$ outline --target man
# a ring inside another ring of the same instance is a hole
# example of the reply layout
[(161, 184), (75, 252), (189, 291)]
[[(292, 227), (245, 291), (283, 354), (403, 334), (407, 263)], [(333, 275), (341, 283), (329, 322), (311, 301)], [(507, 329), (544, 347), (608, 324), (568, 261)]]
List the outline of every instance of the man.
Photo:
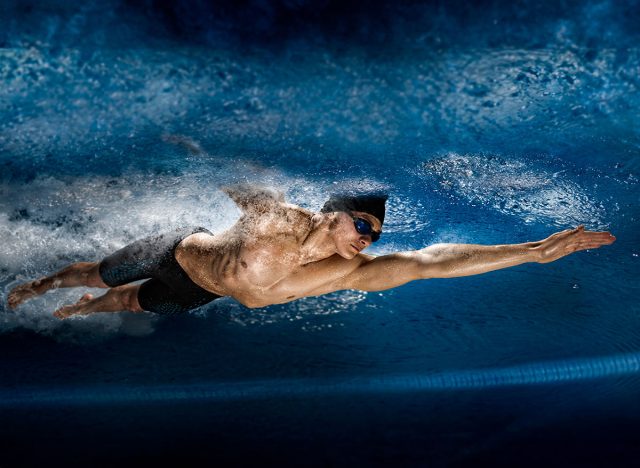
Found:
[[(380, 237), (385, 215), (386, 195), (333, 195), (318, 214), (285, 202), (282, 194), (273, 190), (246, 186), (236, 186), (223, 189), (243, 211), (242, 217), (228, 231), (214, 235), (203, 228), (184, 229), (134, 242), (99, 262), (75, 263), (52, 275), (15, 287), (9, 295), (8, 302), (11, 309), (28, 299), (55, 288), (80, 286), (110, 288), (106, 294), (96, 298), (86, 293), (76, 304), (63, 306), (53, 314), (59, 318), (102, 312), (130, 311), (135, 312), (149, 311), (161, 314), (184, 312), (223, 296), (230, 296), (249, 308), (289, 302), (302, 297), (320, 295), (339, 290), (352, 289), (375, 291), (393, 288), (417, 279), (446, 278), (479, 274), (528, 262), (549, 263), (576, 251), (595, 248), (613, 243), (616, 239), (608, 232), (588, 232), (582, 226), (554, 234), (542, 241), (505, 245), (436, 244), (420, 250), (395, 253), (376, 257), (363, 254), (363, 250)], [(143, 284), (130, 284), (140, 279), (148, 279)]]

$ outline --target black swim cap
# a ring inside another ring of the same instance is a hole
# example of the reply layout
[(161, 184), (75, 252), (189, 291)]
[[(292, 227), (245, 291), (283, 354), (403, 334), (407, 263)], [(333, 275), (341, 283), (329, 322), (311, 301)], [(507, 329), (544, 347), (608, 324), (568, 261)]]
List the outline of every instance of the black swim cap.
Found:
[(358, 211), (370, 214), (378, 218), (383, 224), (385, 215), (385, 203), (388, 197), (388, 194), (376, 192), (377, 193), (359, 194), (352, 194), (344, 193), (332, 194), (329, 200), (325, 203), (320, 211), (324, 213), (328, 212), (341, 211), (349, 212), (352, 211)]

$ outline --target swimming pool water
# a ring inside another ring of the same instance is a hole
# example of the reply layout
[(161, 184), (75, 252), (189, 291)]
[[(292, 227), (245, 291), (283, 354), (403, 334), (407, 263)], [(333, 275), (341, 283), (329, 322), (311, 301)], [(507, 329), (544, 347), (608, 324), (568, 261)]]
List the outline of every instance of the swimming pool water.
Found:
[[(387, 464), (438, 466), (490, 464), (627, 464), (638, 452), (640, 350), (638, 324), (640, 168), (638, 2), (495, 2), (475, 5), (461, 2), (371, 3), (366, 6), (340, 2), (251, 2), (245, 5), (94, 0), (80, 7), (38, 2), (29, 7), (11, 1), (0, 15), (0, 300), (0, 369), (1, 465), (31, 465), (53, 459), (72, 464), (169, 461), (324, 465)], [(529, 264), (476, 277), (422, 281), (379, 293), (345, 291), (252, 311), (225, 297), (182, 317), (105, 314), (59, 322), (50, 312), (81, 297), (83, 290), (55, 290), (10, 312), (4, 304), (10, 287), (77, 261), (96, 260), (135, 239), (183, 225), (203, 225), (216, 232), (229, 227), (240, 213), (217, 187), (240, 180), (278, 186), (294, 204), (318, 210), (331, 190), (346, 187), (382, 187), (390, 192), (384, 235), (370, 250), (375, 254), (417, 249), (436, 242), (497, 244), (536, 240), (577, 223), (616, 234), (616, 244), (546, 265)]]

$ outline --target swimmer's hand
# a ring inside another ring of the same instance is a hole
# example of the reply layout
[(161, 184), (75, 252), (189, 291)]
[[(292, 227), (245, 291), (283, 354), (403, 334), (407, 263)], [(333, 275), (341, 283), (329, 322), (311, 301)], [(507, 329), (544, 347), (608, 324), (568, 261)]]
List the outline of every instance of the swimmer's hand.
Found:
[(572, 253), (583, 250), (593, 249), (612, 244), (617, 239), (609, 232), (605, 232), (585, 231), (584, 226), (581, 225), (574, 229), (569, 229), (556, 233), (541, 241), (530, 243), (532, 249), (536, 254), (538, 263), (547, 263), (552, 262)]

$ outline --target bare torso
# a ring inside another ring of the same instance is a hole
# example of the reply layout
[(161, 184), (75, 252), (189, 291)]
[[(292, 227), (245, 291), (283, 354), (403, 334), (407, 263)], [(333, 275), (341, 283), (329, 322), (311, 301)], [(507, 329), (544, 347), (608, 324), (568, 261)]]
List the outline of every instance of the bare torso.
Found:
[(313, 213), (297, 206), (280, 202), (274, 209), (260, 213), (245, 213), (229, 230), (213, 235), (198, 233), (185, 238), (178, 246), (175, 253), (176, 259), (192, 280), (201, 287), (222, 296), (231, 296), (247, 307), (262, 307), (272, 304), (289, 302), (304, 296), (322, 294), (339, 273), (337, 265), (343, 265), (346, 260), (336, 255), (313, 262), (304, 257), (304, 245), (311, 231)]

